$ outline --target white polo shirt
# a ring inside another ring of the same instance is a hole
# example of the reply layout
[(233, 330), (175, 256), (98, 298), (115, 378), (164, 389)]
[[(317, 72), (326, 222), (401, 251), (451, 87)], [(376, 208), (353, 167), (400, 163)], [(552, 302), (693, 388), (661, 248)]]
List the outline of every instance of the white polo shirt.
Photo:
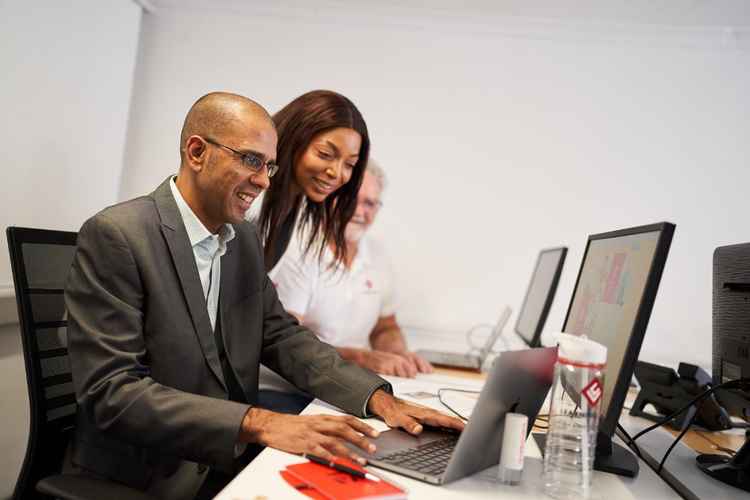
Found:
[[(276, 285), (279, 298), (286, 310), (301, 314), (305, 317), (305, 323), (321, 340), (338, 347), (370, 348), (369, 336), (380, 317), (395, 314), (392, 268), (387, 253), (377, 240), (367, 234), (363, 236), (350, 269), (340, 266), (332, 270), (327, 268), (334, 259), (333, 252), (326, 247), (323, 261), (319, 264), (317, 254), (313, 249), (303, 259), (300, 241), (295, 231), (287, 251), (268, 275)], [(278, 390), (282, 392), (296, 392), (292, 386), (265, 367), (261, 367), (260, 388)]]

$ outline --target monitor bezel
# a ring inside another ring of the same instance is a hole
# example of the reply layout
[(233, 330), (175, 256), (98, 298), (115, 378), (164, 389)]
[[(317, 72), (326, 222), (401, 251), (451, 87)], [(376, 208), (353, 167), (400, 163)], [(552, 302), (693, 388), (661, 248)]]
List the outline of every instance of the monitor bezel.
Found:
[[(522, 338), (527, 345), (532, 348), (539, 347), (541, 335), (556, 294), (567, 254), (568, 248), (563, 246), (554, 248), (544, 249), (539, 252), (535, 267), (521, 307), (519, 313), (514, 330), (517, 335)], [(559, 251), (560, 255), (552, 282), (547, 294), (543, 308), (534, 332), (530, 341), (519, 331), (519, 327), (527, 301), (529, 297), (540, 262), (545, 254)]]
[(600, 419), (599, 430), (608, 436), (612, 438), (629, 389), (633, 374), (659, 287), (676, 226), (668, 222), (658, 223), (613, 231), (589, 236), (587, 241), (567, 312), (562, 327), (563, 332), (568, 321), (590, 245), (594, 241), (659, 231), (659, 234), (651, 268), (648, 275), (641, 300), (636, 313), (634, 324), (619, 373), (604, 418)]

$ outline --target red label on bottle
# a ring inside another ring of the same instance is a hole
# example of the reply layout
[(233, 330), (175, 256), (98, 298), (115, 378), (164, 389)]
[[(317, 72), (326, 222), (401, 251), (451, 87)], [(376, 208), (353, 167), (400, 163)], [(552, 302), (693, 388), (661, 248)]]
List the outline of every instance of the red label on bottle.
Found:
[(582, 392), (584, 396), (592, 407), (596, 406), (601, 398), (602, 394), (602, 386), (598, 378), (595, 378), (589, 385), (584, 388)]

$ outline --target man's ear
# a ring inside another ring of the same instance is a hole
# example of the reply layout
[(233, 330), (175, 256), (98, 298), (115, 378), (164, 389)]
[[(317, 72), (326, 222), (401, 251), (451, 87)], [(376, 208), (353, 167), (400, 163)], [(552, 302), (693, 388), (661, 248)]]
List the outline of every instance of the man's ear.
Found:
[(207, 144), (200, 136), (194, 135), (187, 139), (185, 147), (185, 161), (191, 170), (196, 171), (196, 172), (202, 170), (207, 161)]

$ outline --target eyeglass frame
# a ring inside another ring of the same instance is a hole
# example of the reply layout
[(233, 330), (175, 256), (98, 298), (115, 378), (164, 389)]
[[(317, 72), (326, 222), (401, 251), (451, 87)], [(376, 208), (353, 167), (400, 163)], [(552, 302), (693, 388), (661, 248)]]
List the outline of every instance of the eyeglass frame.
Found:
[(363, 198), (361, 202), (358, 198), (357, 203), (361, 203), (364, 205), (365, 209), (374, 212), (382, 208), (383, 204), (382, 200), (373, 201), (369, 199)]
[[(258, 155), (251, 153), (243, 153), (209, 138), (201, 137), (204, 141), (215, 146), (224, 148), (236, 154), (242, 158), (242, 163), (244, 167), (251, 171), (258, 172), (262, 170), (263, 166), (267, 166), (268, 177), (271, 178), (277, 173), (279, 168), (277, 164), (263, 161)], [(257, 168), (251, 165), (248, 165), (248, 161), (251, 161), (252, 157), (256, 159), (261, 163)]]

